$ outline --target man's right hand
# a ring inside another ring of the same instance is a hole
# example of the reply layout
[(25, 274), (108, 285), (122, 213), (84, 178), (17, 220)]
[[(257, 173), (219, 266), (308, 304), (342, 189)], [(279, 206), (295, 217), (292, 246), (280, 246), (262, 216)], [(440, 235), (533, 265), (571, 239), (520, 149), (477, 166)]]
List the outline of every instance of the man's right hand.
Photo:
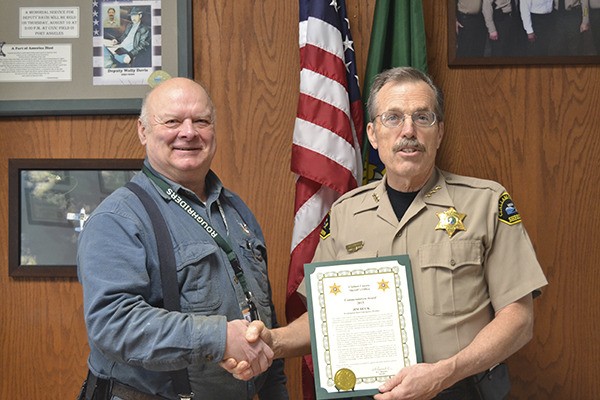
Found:
[[(245, 339), (251, 345), (261, 343), (273, 350), (272, 351), (274, 358), (284, 358), (301, 356), (310, 354), (311, 350), (310, 330), (308, 313), (306, 312), (284, 327), (269, 329), (261, 321), (253, 321), (251, 324), (245, 323), (248, 328), (245, 332)], [(224, 360), (219, 364), (236, 378), (242, 380), (248, 380), (265, 370), (265, 368), (261, 371), (243, 358), (232, 357), (224, 357)]]
[(223, 361), (219, 364), (238, 379), (247, 380), (258, 375), (267, 370), (272, 363), (274, 354), (270, 347), (271, 343), (266, 343), (265, 339), (270, 340), (271, 337), (270, 332), (261, 321), (255, 321), (249, 326), (248, 322), (244, 320), (236, 320), (227, 322), (227, 339)]

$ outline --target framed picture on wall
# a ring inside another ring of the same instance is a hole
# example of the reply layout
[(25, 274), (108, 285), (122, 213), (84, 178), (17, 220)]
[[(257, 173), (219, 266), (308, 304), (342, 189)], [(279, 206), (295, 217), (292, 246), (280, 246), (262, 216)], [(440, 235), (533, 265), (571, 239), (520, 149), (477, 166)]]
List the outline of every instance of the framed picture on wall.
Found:
[(135, 159), (9, 159), (9, 275), (13, 277), (76, 277), (76, 247), (78, 236), (85, 227), (85, 221), (103, 199), (130, 180), (141, 168), (143, 160)]
[(476, 3), (459, 0), (448, 0), (448, 66), (542, 64), (600, 64), (600, 8), (582, 8), (582, 6), (559, 10), (559, 2), (554, 0), (542, 0), (538, 2), (546, 13), (532, 12), (530, 1), (517, 2), (489, 0), (483, 1), (481, 10), (469, 8)]
[(142, 99), (150, 87), (171, 76), (192, 77), (192, 22), (191, 0), (21, 0), (12, 2), (4, 2), (0, 18), (0, 116), (51, 115), (138, 114)]

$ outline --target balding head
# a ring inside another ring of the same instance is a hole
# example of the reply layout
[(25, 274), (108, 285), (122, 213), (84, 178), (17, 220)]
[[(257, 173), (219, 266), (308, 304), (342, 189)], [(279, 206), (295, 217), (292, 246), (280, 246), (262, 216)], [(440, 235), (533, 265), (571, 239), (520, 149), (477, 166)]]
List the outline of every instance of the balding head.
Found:
[(187, 78), (171, 78), (160, 84), (149, 92), (144, 99), (138, 125), (138, 135), (141, 143), (145, 146), (148, 160), (155, 170), (166, 177), (189, 188), (202, 198), (204, 194), (204, 182), (216, 150), (216, 142), (214, 124), (214, 107), (206, 90), (199, 84)]

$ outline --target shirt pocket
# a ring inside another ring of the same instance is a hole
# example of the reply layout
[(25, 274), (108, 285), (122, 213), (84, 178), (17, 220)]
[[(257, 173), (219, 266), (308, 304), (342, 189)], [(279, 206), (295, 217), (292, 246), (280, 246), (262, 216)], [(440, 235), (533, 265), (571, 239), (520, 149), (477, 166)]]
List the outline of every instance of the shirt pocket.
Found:
[(177, 269), (182, 311), (197, 313), (201, 315), (211, 315), (217, 312), (222, 303), (222, 289), (228, 285), (228, 276), (219, 258), (217, 246), (213, 243), (196, 241), (179, 245), (176, 250), (178, 262)]
[(418, 249), (419, 269), (422, 292), (420, 297), (421, 303), (417, 307), (423, 307), (427, 314), (437, 316), (462, 315), (473, 311), (486, 301), (488, 297), (482, 262), (483, 256), (483, 246), (479, 240), (463, 240), (423, 245)]
[(268, 294), (269, 292), (269, 285), (266, 261), (266, 247), (264, 243), (255, 237), (249, 237), (238, 244), (244, 257), (240, 260), (243, 264), (242, 267), (245, 275), (248, 275), (245, 280), (248, 282), (249, 288), (255, 298), (260, 304), (268, 306), (270, 303)]
[(263, 241), (254, 236), (250, 236), (239, 242), (240, 250), (243, 256), (242, 260), (244, 273), (249, 289), (252, 293), (254, 302), (257, 307), (261, 321), (265, 323), (268, 327), (272, 327), (272, 319), (271, 300), (269, 294), (269, 280), (267, 270), (267, 262), (266, 257), (267, 253), (266, 246)]

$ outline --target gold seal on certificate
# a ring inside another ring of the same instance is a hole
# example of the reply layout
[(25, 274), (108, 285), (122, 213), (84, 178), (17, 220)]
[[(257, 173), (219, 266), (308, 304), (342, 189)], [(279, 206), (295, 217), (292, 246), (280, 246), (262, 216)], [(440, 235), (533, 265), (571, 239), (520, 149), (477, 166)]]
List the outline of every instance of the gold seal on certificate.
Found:
[(335, 373), (334, 380), (335, 386), (338, 390), (342, 391), (346, 391), (353, 390), (355, 386), (356, 382), (356, 376), (352, 370), (345, 368), (341, 368)]

